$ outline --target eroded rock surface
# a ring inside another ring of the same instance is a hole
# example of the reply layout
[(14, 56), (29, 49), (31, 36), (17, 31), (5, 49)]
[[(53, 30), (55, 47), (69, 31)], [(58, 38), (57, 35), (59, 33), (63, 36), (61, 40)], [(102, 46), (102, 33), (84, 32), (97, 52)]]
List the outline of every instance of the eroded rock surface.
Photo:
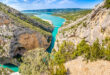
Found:
[(46, 50), (49, 46), (51, 42), (51, 37), (52, 39), (51, 32), (53, 31), (53, 27), (48, 25), (49, 26), (39, 24), (39, 22), (35, 21), (35, 20), (28, 17), (16, 10), (1, 3), (0, 4), (0, 64), (10, 63), (19, 65), (18, 64), (17, 60), (12, 57), (18, 57), (23, 55), (26, 51), (31, 50), (37, 48), (44, 48)]
[[(97, 39), (99, 39), (100, 44), (103, 42), (101, 41), (105, 39), (105, 38), (110, 36), (110, 9), (104, 8), (103, 5), (104, 7), (104, 2), (102, 2), (102, 3), (98, 5), (93, 9), (91, 13), (84, 17), (79, 19), (75, 22), (71, 23), (68, 25), (64, 27), (59, 28), (59, 30), (58, 34), (56, 38), (55, 47), (56, 50), (58, 50), (58, 46), (65, 40), (66, 41), (70, 41), (74, 42), (75, 46), (76, 45), (83, 39), (85, 39), (90, 45)], [(75, 26), (77, 27), (72, 27)]]

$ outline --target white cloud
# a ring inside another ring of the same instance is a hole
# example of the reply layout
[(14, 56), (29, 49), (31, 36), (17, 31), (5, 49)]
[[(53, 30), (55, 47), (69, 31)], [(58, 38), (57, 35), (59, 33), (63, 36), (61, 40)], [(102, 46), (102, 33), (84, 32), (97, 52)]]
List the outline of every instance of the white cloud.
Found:
[(95, 1), (93, 1), (97, 3), (92, 3), (94, 2), (86, 4), (84, 3), (80, 4), (76, 2), (79, 0), (0, 0), (0, 2), (2, 2), (16, 9), (21, 10), (27, 10), (38, 9), (42, 9), (57, 8), (90, 8), (91, 5), (93, 8), (94, 4), (98, 3)]
[(52, 3), (56, 1), (57, 0), (45, 0), (45, 3)]
[(71, 3), (73, 1), (67, 0), (62, 0), (58, 3), (60, 4)]
[(8, 4), (12, 2), (15, 3), (19, 1), (17, 0), (4, 0), (1, 2)]
[(28, 1), (29, 0), (24, 0), (24, 2)]

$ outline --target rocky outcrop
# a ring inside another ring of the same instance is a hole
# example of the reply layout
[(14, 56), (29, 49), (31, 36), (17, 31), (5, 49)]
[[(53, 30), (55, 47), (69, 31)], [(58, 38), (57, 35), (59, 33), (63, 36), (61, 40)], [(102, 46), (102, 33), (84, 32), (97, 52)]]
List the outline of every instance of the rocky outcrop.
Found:
[(82, 39), (85, 39), (90, 45), (97, 39), (99, 39), (100, 45), (105, 38), (110, 36), (110, 19), (109, 21), (110, 17), (110, 9), (104, 8), (104, 4), (105, 4), (104, 2), (100, 4), (95, 7), (90, 14), (82, 18), (82, 19), (83, 20), (79, 19), (75, 22), (68, 25), (64, 27), (59, 28), (59, 32), (56, 38), (57, 42), (56, 40), (55, 47), (55, 49), (58, 50), (58, 46), (65, 40), (66, 41), (73, 41), (76, 46)]
[(51, 37), (52, 36), (48, 37), (42, 35), (38, 32), (33, 31), (27, 28), (21, 27), (20, 27), (16, 29), (13, 34), (14, 38), (11, 40), (10, 49), (10, 54), (12, 57), (18, 55), (16, 54), (22, 55), (25, 51), (30, 50), (37, 48), (45, 48), (45, 51), (49, 46), (51, 41)]
[(49, 46), (51, 42), (51, 37), (52, 39), (51, 33), (53, 30), (53, 26), (49, 26), (49, 25), (47, 26), (39, 24), (40, 23), (24, 15), (18, 11), (16, 11), (16, 10), (5, 5), (1, 3), (0, 4), (0, 64), (10, 63), (19, 65), (19, 64), (16, 59), (12, 58), (14, 57), (18, 57), (23, 55), (26, 51), (31, 50), (37, 48), (44, 48), (46, 50)]

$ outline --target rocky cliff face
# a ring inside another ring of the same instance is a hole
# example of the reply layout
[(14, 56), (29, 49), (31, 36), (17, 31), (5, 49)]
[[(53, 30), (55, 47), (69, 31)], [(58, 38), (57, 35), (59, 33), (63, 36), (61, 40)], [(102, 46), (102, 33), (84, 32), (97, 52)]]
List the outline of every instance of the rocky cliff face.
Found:
[(0, 64), (16, 62), (17, 61), (12, 58), (15, 57), (22, 56), (26, 51), (31, 50), (37, 48), (44, 48), (46, 50), (49, 46), (51, 42), (51, 37), (52, 39), (51, 33), (53, 30), (53, 26), (45, 25), (40, 24), (33, 19), (30, 18), (17, 11), (16, 10), (5, 5), (1, 3), (0, 4)]
[(76, 45), (83, 39), (84, 39), (90, 44), (91, 44), (97, 39), (99, 39), (101, 45), (102, 42), (105, 38), (110, 36), (110, 19), (109, 21), (110, 17), (110, 9), (104, 8), (105, 0), (104, 2), (96, 6), (95, 7), (90, 14), (84, 17), (79, 19), (74, 23), (72, 23), (68, 25), (65, 27), (61, 27), (59, 30), (59, 32), (56, 38), (57, 42), (56, 40), (55, 47), (55, 49), (58, 50), (58, 46), (65, 40), (67, 41), (71, 41), (74, 42), (75, 46)]
[[(92, 45), (94, 41), (96, 41), (98, 38), (101, 46), (102, 42), (103, 44), (103, 40), (104, 40), (108, 37), (110, 37), (110, 7), (105, 8), (104, 5), (105, 7), (105, 2), (106, 0), (104, 2), (98, 5), (93, 9), (91, 13), (84, 17), (79, 19), (76, 21), (66, 26), (62, 26), (59, 30), (58, 34), (56, 38), (55, 47), (54, 46), (55, 50), (56, 50), (60, 52), (62, 50), (62, 53), (64, 52), (64, 50), (66, 51), (70, 48), (65, 48), (66, 44), (62, 46), (62, 42), (64, 41), (68, 41), (72, 42), (76, 45), (82, 41), (84, 38), (88, 44)], [(83, 55), (80, 56), (82, 57), (78, 57), (75, 59), (73, 59), (67, 62), (65, 62), (65, 66), (68, 71), (68, 75), (110, 75), (109, 64), (110, 66), (110, 61), (107, 61), (102, 58), (102, 61), (101, 59), (97, 59), (97, 61), (92, 62), (88, 61), (88, 62), (83, 60), (86, 60)], [(81, 49), (79, 51), (82, 49), (82, 50), (85, 49), (89, 50), (88, 48), (84, 47), (80, 47)], [(101, 48), (100, 50), (99, 47), (96, 52), (97, 53), (98, 53), (98, 50), (99, 49), (99, 51), (101, 51)], [(71, 50), (73, 50), (75, 49), (71, 49), (69, 50), (71, 51), (69, 51), (67, 52), (72, 52)], [(76, 52), (76, 56), (79, 55), (80, 55), (80, 53), (79, 54)], [(65, 51), (65, 54), (63, 55), (61, 56), (66, 56), (66, 53)], [(104, 43), (104, 47), (107, 48), (107, 47)], [(96, 56), (100, 56), (99, 54), (96, 54)], [(95, 48), (92, 50), (95, 51)], [(110, 0), (109, 0), (109, 4), (110, 4)], [(109, 51), (110, 51), (109, 47), (108, 50)], [(103, 55), (104, 51), (103, 53), (100, 55)], [(88, 56), (91, 54), (86, 55)], [(78, 49), (76, 49), (77, 52)], [(82, 46), (84, 45), (79, 45)], [(60, 48), (61, 48), (61, 49), (57, 49)], [(81, 52), (82, 53), (83, 53), (83, 51)], [(78, 48), (78, 46), (76, 47)], [(93, 54), (95, 54), (94, 52)]]

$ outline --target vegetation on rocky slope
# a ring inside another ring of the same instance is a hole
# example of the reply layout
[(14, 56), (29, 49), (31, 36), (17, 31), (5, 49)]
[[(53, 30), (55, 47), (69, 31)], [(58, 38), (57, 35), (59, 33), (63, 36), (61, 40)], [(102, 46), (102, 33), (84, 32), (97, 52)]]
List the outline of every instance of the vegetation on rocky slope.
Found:
[(46, 52), (42, 49), (36, 49), (31, 51), (30, 51), (25, 54), (22, 58), (22, 62), (23, 61), (20, 66), (20, 73), (24, 75), (66, 75), (66, 71), (67, 72), (63, 64), (59, 65), (58, 64), (56, 68), (55, 69), (55, 65), (53, 61), (53, 56), (50, 56), (52, 55)]
[(47, 54), (44, 50), (40, 49), (40, 50), (35, 51), (37, 50), (35, 50), (27, 52), (23, 58), (22, 57), (23, 63), (21, 63), (20, 68), (20, 73), (22, 73), (24, 75), (33, 75), (37, 74), (38, 75), (43, 74), (47, 74), (49, 69), (48, 66), (49, 65), (47, 60), (46, 57), (47, 55), (48, 57), (48, 52)]
[(104, 7), (106, 8), (110, 8), (110, 0), (106, 0), (105, 3)]
[(22, 58), (22, 62), (23, 61), (20, 66), (20, 73), (24, 75), (35, 75), (35, 74), (39, 75), (43, 74), (56, 75), (65, 75), (67, 74), (67, 70), (66, 70), (64, 65), (63, 64), (68, 61), (71, 60), (72, 60), (78, 57), (78, 56), (82, 56), (87, 61), (95, 61), (99, 59), (108, 60), (109, 62), (110, 58), (110, 37), (106, 37), (106, 38), (107, 39), (103, 40), (103, 44), (101, 46), (100, 44), (98, 40), (98, 39), (91, 45), (90, 45), (84, 40), (83, 40), (75, 47), (74, 43), (72, 42), (68, 42), (64, 41), (61, 45), (60, 44), (59, 51), (57, 52), (53, 49), (52, 53), (50, 54), (41, 49), (38, 49), (27, 52)]
[(7, 6), (1, 3), (0, 4), (0, 11), (4, 12), (6, 14), (13, 20), (16, 25), (19, 25), (30, 28), (31, 29), (39, 32), (45, 35), (51, 35), (50, 31), (51, 32), (52, 32), (53, 26), (49, 24), (50, 25), (45, 24), (47, 25), (43, 24), (43, 25), (38, 23), (36, 20), (30, 18), (25, 15), (22, 14), (14, 9)]
[(94, 61), (98, 59), (110, 60), (110, 39), (108, 36), (104, 41), (103, 39), (103, 43), (104, 44), (100, 45), (98, 39), (92, 44), (94, 45), (91, 45), (87, 44), (85, 40), (83, 40), (78, 44), (76, 48), (73, 47), (75, 47), (73, 43), (71, 42), (66, 42), (64, 41), (59, 48), (59, 51), (55, 53), (55, 61), (57, 64), (61, 64), (66, 62), (66, 61), (74, 59), (79, 56), (83, 56), (85, 59), (85, 60), (89, 61), (87, 60)]
[(14, 72), (10, 70), (11, 69), (5, 68), (5, 69), (0, 67), (0, 75), (10, 75), (10, 73)]
[(53, 14), (53, 15), (62, 17), (66, 19), (66, 21), (65, 25), (62, 26), (64, 26), (67, 25), (72, 22), (75, 21), (80, 18), (90, 13), (92, 11), (90, 10), (82, 10), (75, 12), (65, 13), (61, 14), (63, 13), (59, 13)]
[(57, 52), (53, 49), (52, 53), (50, 54), (41, 49), (38, 49), (27, 52), (22, 58), (23, 61), (20, 66), (20, 73), (24, 75), (31, 75), (29, 74), (33, 75), (37, 74), (38, 75), (42, 74), (57, 75), (67, 75), (67, 70), (66, 70), (64, 65), (63, 64), (68, 61), (71, 60), (72, 60), (78, 57), (78, 56), (82, 56), (87, 61), (95, 61), (99, 59), (110, 60), (110, 37), (106, 37), (106, 38), (107, 39), (103, 40), (103, 44), (101, 46), (100, 44), (98, 40), (98, 39), (91, 45), (90, 45), (84, 40), (83, 40), (75, 47), (74, 43), (72, 42), (68, 42), (64, 41), (59, 47), (59, 51)]

